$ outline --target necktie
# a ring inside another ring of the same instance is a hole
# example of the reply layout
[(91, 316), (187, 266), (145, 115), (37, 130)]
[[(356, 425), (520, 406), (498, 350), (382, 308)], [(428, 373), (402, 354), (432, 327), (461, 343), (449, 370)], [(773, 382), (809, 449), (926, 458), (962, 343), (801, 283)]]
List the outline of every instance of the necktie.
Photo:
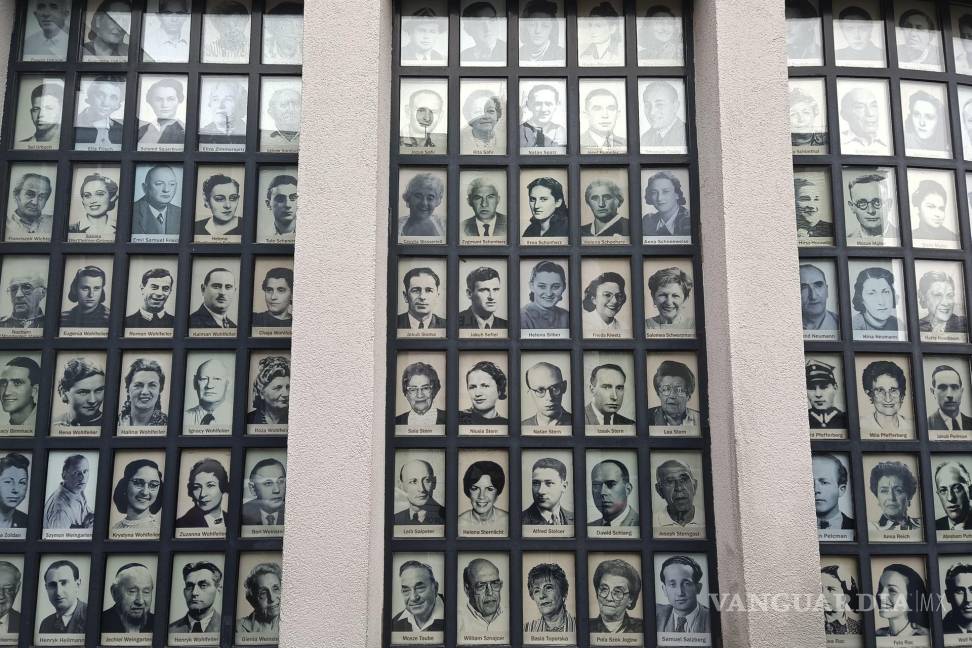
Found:
[(492, 328), (490, 323), (484, 323), (484, 324), (483, 328), (486, 330), (491, 330), (491, 328)]
[(160, 213), (157, 219), (159, 223), (160, 227), (164, 229), (165, 223), (165, 218), (164, 213)]
[(201, 624), (199, 621), (195, 621), (193, 624), (191, 632), (194, 633), (202, 633), (203, 631)]
[(426, 137), (424, 145), (426, 147), (434, 148), (434, 144), (432, 140), (431, 135), (430, 133), (426, 132)]
[(225, 328), (231, 328), (230, 321), (225, 316), (222, 321), (222, 327)]
[(103, 146), (106, 146), (110, 144), (108, 133), (108, 129), (104, 128), (97, 128), (97, 134), (95, 144)]
[(613, 146), (612, 142), (611, 135), (605, 136), (604, 147), (609, 147)]
[(609, 414), (605, 414), (604, 417), (604, 425), (610, 425), (611, 423), (611, 415)]
[(486, 237), (490, 236), (489, 235), (489, 230), (490, 226), (488, 224), (483, 226), (484, 230), (483, 236)]
[(266, 523), (268, 525), (275, 525), (276, 523), (275, 518), (275, 514), (267, 514), (267, 518)]
[(685, 617), (679, 616), (676, 622), (675, 632), (680, 633), (684, 633), (685, 631), (686, 621)]
[(821, 529), (826, 529), (830, 528), (830, 522), (825, 520), (820, 520), (822, 521), (818, 521), (818, 528)]
[(214, 415), (212, 413), (208, 413), (201, 419), (200, 424), (203, 425), (209, 425), (213, 423), (215, 419)]
[(951, 418), (952, 425), (951, 429), (954, 430), (959, 430), (960, 428), (958, 421), (955, 417)]
[(543, 129), (538, 127), (536, 130), (535, 146), (541, 147), (545, 145), (545, 139)]
[(424, 329), (425, 327), (425, 325), (423, 321), (420, 321), (419, 324), (418, 328), (420, 329)]

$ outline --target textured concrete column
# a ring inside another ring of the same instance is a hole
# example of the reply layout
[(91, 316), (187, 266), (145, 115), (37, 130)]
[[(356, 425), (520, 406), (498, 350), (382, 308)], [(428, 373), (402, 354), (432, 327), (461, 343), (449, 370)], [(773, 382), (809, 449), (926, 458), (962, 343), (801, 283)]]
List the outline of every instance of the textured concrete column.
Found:
[[(730, 595), (819, 594), (818, 544), (815, 530), (809, 441), (806, 427), (802, 329), (799, 304), (797, 251), (792, 210), (792, 171), (787, 112), (784, 4), (754, 0), (700, 0), (695, 7), (696, 98), (700, 161), (702, 238), (715, 515), (721, 593)], [(795, 610), (768, 612), (723, 612), (724, 645), (736, 648), (818, 647), (824, 645), (823, 624), (817, 612)]]
[(305, 3), (302, 130), (299, 175), (301, 202), (295, 262), (298, 283), (293, 336), (293, 367), (288, 464), (287, 526), (284, 541), (284, 603), (280, 647), (336, 646), (355, 648), (380, 645), (384, 482), (383, 474), (384, 430), (385, 287), (390, 69), (391, 3), (384, 0), (341, 2), (312, 1)]

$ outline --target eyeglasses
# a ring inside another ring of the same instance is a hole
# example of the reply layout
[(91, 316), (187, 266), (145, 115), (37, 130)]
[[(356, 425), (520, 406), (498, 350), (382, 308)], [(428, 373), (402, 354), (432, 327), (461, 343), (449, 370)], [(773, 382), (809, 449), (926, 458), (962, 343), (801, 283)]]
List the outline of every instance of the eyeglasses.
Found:
[(487, 582), (476, 582), (474, 586), (475, 592), (478, 594), (485, 594), (488, 589), (494, 592), (500, 592), (503, 585), (503, 581), (499, 579)]
[(676, 386), (664, 385), (658, 389), (660, 395), (665, 396), (673, 395), (678, 396), (682, 396), (687, 393), (685, 389), (680, 386)]
[(414, 396), (420, 394), (431, 394), (433, 390), (431, 385), (424, 385), (426, 386), (414, 387), (410, 387), (406, 388), (406, 392), (410, 395)]
[(561, 381), (563, 382), (553, 384), (548, 387), (544, 387), (530, 388), (530, 391), (538, 397), (543, 399), (548, 393), (554, 398), (562, 396), (566, 392), (567, 381)]
[(34, 285), (27, 283), (22, 284), (14, 284), (10, 286), (8, 290), (11, 295), (15, 295), (19, 292), (26, 296), (31, 295), (34, 290)]
[(620, 601), (629, 595), (629, 591), (618, 587), (611, 589), (605, 585), (601, 585), (597, 591), (598, 597), (604, 599), (609, 599), (615, 601)]
[(901, 391), (897, 388), (886, 389), (882, 387), (878, 387), (871, 390), (872, 395), (881, 400), (896, 400), (900, 397)]
[(146, 488), (150, 490), (157, 490), (161, 487), (161, 483), (155, 480), (149, 481), (139, 478), (131, 478), (130, 482), (132, 486), (139, 489)]
[(869, 206), (872, 210), (880, 210), (883, 206), (883, 200), (880, 198), (875, 198), (869, 201), (864, 199), (860, 199), (852, 203), (858, 210), (867, 210)]

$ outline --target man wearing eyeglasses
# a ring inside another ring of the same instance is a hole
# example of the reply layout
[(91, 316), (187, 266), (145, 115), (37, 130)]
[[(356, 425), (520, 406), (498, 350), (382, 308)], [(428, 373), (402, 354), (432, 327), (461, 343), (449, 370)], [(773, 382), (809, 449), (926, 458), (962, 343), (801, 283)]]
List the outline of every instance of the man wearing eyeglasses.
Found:
[(11, 314), (0, 318), (0, 328), (14, 328), (23, 329), (42, 328), (44, 324), (44, 313), (43, 306), (46, 295), (46, 278), (38, 274), (25, 273), (13, 275), (6, 287), (11, 301)]
[(965, 466), (956, 461), (947, 461), (939, 464), (935, 469), (934, 476), (936, 492), (941, 508), (946, 514), (935, 520), (935, 529), (940, 530), (972, 530), (972, 478)]
[(522, 425), (545, 427), (570, 426), (572, 422), (572, 414), (565, 409), (562, 402), (568, 386), (559, 367), (547, 362), (538, 362), (527, 370), (525, 374), (525, 380), (536, 410), (536, 414), (522, 421)]
[(421, 362), (409, 364), (404, 370), (402, 378), (402, 391), (411, 410), (395, 416), (395, 425), (423, 426), (446, 425), (446, 411), (434, 406), (437, 395), (442, 387), (437, 372), (431, 365)]
[(286, 487), (286, 470), (283, 464), (276, 459), (268, 458), (260, 461), (251, 470), (248, 483), (250, 492), (256, 499), (244, 502), (242, 508), (242, 525), (284, 525)]
[(649, 426), (665, 426), (684, 427), (696, 431), (700, 430), (700, 412), (686, 406), (695, 389), (695, 378), (693, 372), (683, 363), (666, 359), (660, 364), (653, 377), (652, 384), (661, 404), (648, 410)]
[(502, 604), (502, 595), (503, 581), (496, 565), (484, 558), (474, 558), (463, 570), (463, 587), (468, 600), (465, 605), (459, 609), (458, 643), (508, 643), (509, 625), (508, 615)]
[(854, 246), (881, 245), (895, 245), (899, 237), (898, 228), (891, 218), (894, 208), (894, 199), (891, 195), (886, 176), (875, 173), (869, 173), (852, 179), (848, 184), (848, 206), (856, 219), (858, 226), (854, 229), (848, 223), (847, 243)]
[(690, 467), (685, 463), (676, 459), (670, 459), (657, 466), (655, 489), (657, 493), (666, 503), (666, 513), (671, 521), (660, 526), (665, 527), (696, 527), (700, 525), (695, 520), (696, 508), (694, 500), (699, 484)]
[(601, 633), (615, 635), (619, 633), (641, 635), (643, 631), (643, 620), (627, 614), (636, 607), (642, 587), (642, 580), (637, 569), (622, 559), (611, 559), (599, 563), (595, 570), (592, 581), (597, 595), (596, 601), (599, 609), (599, 615), (589, 621), (589, 629), (592, 634)]

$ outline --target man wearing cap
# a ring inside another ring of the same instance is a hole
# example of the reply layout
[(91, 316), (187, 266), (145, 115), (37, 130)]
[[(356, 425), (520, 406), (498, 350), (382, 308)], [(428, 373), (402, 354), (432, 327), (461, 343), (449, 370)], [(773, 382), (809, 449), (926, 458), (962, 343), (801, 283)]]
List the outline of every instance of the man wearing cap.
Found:
[(834, 373), (834, 367), (818, 360), (806, 360), (806, 385), (809, 408), (808, 413), (810, 429), (847, 429), (847, 414), (833, 405), (838, 386)]

